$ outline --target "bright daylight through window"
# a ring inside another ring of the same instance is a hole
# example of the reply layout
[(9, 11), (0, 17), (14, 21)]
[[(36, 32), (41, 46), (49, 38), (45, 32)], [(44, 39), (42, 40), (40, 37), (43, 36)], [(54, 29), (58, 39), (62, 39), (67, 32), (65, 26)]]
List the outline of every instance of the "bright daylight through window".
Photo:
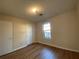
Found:
[(48, 23), (44, 23), (42, 27), (43, 31), (43, 37), (46, 39), (51, 39), (51, 25), (48, 21)]

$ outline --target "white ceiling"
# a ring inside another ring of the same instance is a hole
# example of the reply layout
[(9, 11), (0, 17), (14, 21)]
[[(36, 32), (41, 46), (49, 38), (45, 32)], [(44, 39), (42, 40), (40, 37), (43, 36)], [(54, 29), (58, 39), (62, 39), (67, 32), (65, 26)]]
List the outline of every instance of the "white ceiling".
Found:
[[(22, 17), (26, 19), (34, 21), (45, 20), (51, 17), (56, 15), (57, 14), (62, 13), (66, 11), (70, 10), (74, 8), (76, 4), (76, 0), (0, 0), (0, 13), (3, 14), (9, 15), (13, 16)], [(28, 12), (29, 8), (36, 7), (34, 6), (38, 7), (43, 8), (44, 12), (43, 10), (44, 15), (42, 16), (34, 15)]]

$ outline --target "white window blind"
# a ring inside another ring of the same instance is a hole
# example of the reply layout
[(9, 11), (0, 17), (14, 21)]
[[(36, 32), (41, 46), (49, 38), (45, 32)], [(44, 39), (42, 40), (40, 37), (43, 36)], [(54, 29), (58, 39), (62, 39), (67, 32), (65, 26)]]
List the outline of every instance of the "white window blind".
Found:
[(49, 22), (48, 23), (44, 23), (42, 27), (43, 29), (43, 35), (45, 39), (51, 39), (51, 26)]

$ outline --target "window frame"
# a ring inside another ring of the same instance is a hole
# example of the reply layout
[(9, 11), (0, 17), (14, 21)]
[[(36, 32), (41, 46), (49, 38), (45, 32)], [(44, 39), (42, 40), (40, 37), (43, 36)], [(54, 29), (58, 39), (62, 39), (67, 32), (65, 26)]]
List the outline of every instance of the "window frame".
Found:
[[(42, 31), (43, 39), (50, 40), (51, 40), (52, 36), (51, 26), (51, 22), (44, 22), (42, 25)], [(45, 24), (49, 24), (48, 23), (50, 24), (50, 29), (46, 31), (50, 31), (50, 36), (49, 34), (50, 37), (49, 38), (45, 37), (45, 31), (43, 29)]]

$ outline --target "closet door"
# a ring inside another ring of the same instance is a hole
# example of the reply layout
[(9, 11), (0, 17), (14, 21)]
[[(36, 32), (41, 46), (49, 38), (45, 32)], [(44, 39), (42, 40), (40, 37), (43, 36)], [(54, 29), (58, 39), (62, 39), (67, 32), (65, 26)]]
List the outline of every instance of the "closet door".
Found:
[(22, 23), (14, 23), (13, 29), (14, 27), (14, 31), (13, 34), (14, 32), (14, 37), (13, 44), (14, 50), (16, 50), (24, 47), (32, 43), (32, 37), (33, 39), (32, 34), (33, 34), (32, 31), (33, 33), (32, 29), (32, 25), (27, 23), (28, 24)]
[(0, 21), (0, 55), (3, 55), (12, 51), (12, 23), (7, 21)]
[(14, 27), (13, 25), (14, 31), (14, 35), (13, 46), (14, 50), (16, 50), (24, 47), (28, 44), (27, 43), (26, 41), (28, 40), (24, 37), (26, 37), (26, 25), (22, 23), (14, 23)]

